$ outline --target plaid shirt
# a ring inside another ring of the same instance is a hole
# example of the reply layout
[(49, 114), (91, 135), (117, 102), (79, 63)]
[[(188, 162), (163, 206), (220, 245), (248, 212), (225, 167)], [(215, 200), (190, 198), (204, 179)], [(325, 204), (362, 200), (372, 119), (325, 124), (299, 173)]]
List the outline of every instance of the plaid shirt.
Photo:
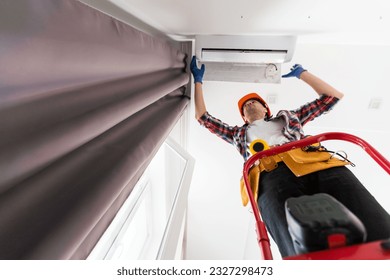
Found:
[[(285, 125), (282, 132), (285, 137), (291, 141), (300, 140), (304, 135), (302, 127), (308, 122), (325, 113), (329, 112), (339, 100), (338, 98), (325, 95), (321, 95), (319, 98), (300, 107), (294, 110), (280, 110), (275, 117), (269, 120), (280, 118), (284, 119)], [(205, 127), (211, 132), (215, 134), (230, 144), (234, 145), (243, 157), (245, 161), (250, 157), (247, 147), (246, 135), (248, 124), (244, 124), (243, 126), (231, 126), (212, 116), (207, 111), (199, 120), (200, 124)]]

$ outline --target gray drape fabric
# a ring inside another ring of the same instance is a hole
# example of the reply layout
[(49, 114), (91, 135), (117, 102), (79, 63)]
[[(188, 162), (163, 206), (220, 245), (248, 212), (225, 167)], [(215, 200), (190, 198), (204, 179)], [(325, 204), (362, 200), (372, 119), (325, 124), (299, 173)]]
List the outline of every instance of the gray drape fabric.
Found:
[(127, 197), (158, 149), (187, 106), (189, 98), (186, 89), (190, 78), (185, 69), (186, 53), (190, 52), (190, 44), (181, 44), (180, 50), (169, 42), (152, 37), (118, 21), (75, 0), (54, 1), (50, 0), (2, 0), (0, 4), (0, 253), (0, 259), (82, 259), (86, 258)]

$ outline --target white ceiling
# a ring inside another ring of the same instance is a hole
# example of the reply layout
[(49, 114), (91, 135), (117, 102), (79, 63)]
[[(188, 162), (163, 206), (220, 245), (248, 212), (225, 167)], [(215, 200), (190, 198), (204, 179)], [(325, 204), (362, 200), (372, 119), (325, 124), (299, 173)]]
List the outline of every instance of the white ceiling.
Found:
[[(177, 39), (191, 39), (198, 34), (277, 34), (298, 36), (298, 44), (291, 64), (283, 65), (282, 72), (286, 72), (293, 63), (301, 63), (309, 70), (345, 93), (345, 97), (334, 111), (307, 126), (306, 133), (313, 134), (329, 131), (340, 131), (354, 134), (367, 140), (389, 159), (390, 155), (388, 140), (390, 133), (387, 113), (390, 109), (388, 79), (390, 56), (390, 0), (355, 1), (347, 0), (316, 1), (312, 0), (199, 0), (195, 1), (175, 0), (82, 0), (87, 3), (119, 19), (155, 35), (162, 33)], [(189, 130), (189, 150), (197, 161), (189, 200), (187, 254), (188, 259), (237, 259), (258, 257), (258, 249), (255, 238), (252, 216), (247, 208), (241, 207), (238, 186), (243, 161), (233, 147), (224, 143), (199, 126), (193, 116), (192, 106)], [(251, 91), (258, 91), (264, 96), (277, 95), (277, 103), (270, 105), (275, 114), (278, 109), (292, 109), (317, 97), (312, 90), (297, 79), (288, 79), (279, 84), (244, 84), (224, 82), (204, 82), (204, 90), (208, 111), (232, 125), (242, 123), (236, 108), (236, 102), (244, 94)], [(354, 171), (386, 208), (390, 210), (388, 175), (379, 168), (360, 149), (336, 142), (337, 148), (345, 148), (358, 166)], [(380, 107), (376, 110), (367, 107), (372, 99), (381, 101)]]
[[(352, 40), (356, 42), (373, 43), (372, 39), (379, 43), (389, 42), (390, 36), (389, 28), (390, 22), (390, 10), (388, 1), (380, 0), (363, 1), (345, 0), (341, 1), (335, 0), (322, 1), (318, 0), (296, 0), (292, 1), (284, 0), (205, 0), (190, 1), (179, 0), (109, 0), (129, 13), (164, 33), (170, 35), (191, 37), (197, 34), (279, 34), (298, 35), (302, 37), (312, 37), (322, 41), (329, 40), (348, 42)], [(89, 0), (95, 4), (102, 1)], [(368, 41), (366, 35), (371, 36)]]

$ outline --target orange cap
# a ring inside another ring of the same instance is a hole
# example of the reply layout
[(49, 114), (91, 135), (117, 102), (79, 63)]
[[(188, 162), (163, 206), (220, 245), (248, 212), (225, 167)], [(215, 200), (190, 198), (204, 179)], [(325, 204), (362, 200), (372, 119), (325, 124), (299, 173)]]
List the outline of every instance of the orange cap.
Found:
[(253, 99), (258, 100), (267, 110), (267, 117), (269, 118), (271, 117), (271, 113), (267, 103), (256, 93), (249, 93), (241, 98), (238, 102), (238, 106), (240, 113), (242, 117), (244, 116), (243, 111), (243, 106), (246, 101)]

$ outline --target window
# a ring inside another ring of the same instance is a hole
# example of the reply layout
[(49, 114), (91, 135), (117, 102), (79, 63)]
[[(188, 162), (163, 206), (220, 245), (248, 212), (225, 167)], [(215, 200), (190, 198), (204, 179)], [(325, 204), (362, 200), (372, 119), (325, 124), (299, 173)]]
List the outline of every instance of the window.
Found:
[(187, 197), (193, 169), (194, 160), (172, 140), (168, 139), (161, 147), (130, 195), (90, 255), (87, 259), (150, 259), (173, 258), (177, 255), (177, 251), (181, 249), (181, 243), (183, 236), (185, 218), (184, 214), (187, 206)]

